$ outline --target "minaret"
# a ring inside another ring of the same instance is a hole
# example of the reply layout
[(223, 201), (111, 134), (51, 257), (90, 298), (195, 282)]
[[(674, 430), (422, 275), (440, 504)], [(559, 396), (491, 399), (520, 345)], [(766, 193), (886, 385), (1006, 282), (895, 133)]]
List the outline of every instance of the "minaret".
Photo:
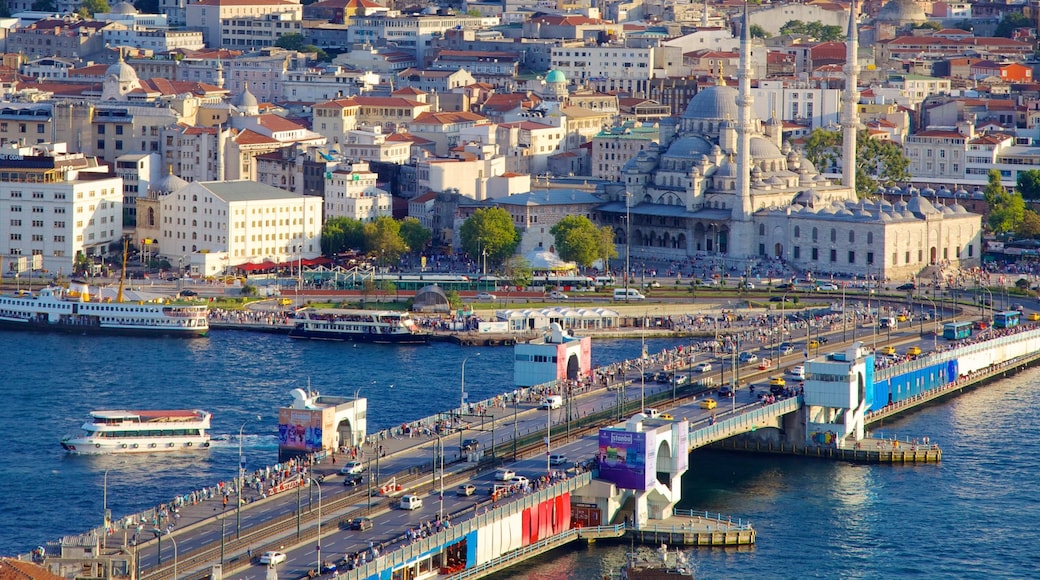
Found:
[(740, 258), (752, 255), (753, 228), (752, 217), (753, 210), (750, 192), (752, 161), (750, 151), (752, 124), (752, 108), (753, 98), (750, 91), (750, 78), (751, 74), (749, 21), (748, 6), (745, 0), (740, 45), (740, 55), (738, 77), (738, 93), (737, 102), (739, 114), (737, 125), (737, 199), (733, 208), (731, 229), (729, 243), (729, 255)]
[(223, 89), (225, 82), (224, 71), (221, 60), (218, 55), (216, 66), (216, 72), (215, 83), (217, 87)]
[(842, 97), (844, 108), (842, 121), (843, 133), (843, 141), (842, 184), (846, 187), (855, 189), (856, 173), (856, 142), (858, 126), (858, 112), (857, 108), (859, 97), (857, 72), (858, 46), (858, 32), (856, 24), (856, 1), (852, 0), (850, 11), (848, 26), (846, 65), (844, 69), (845, 77), (845, 89)]
[(704, 0), (703, 7), (702, 17), (701, 22), (701, 28), (709, 28), (709, 15), (708, 0)]

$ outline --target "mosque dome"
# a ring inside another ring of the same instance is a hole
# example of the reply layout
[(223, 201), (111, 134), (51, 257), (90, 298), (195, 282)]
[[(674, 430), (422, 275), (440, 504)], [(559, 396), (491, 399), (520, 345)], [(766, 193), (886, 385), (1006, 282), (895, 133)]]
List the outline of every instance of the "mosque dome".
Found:
[(259, 104), (257, 99), (254, 94), (250, 91), (247, 83), (244, 88), (244, 89), (234, 105), (246, 114), (252, 114), (254, 115), (259, 113)]
[(113, 14), (128, 15), (136, 15), (141, 13), (129, 2), (124, 1), (114, 4), (108, 11)]
[(955, 202), (951, 207), (953, 213), (960, 214), (965, 214), (969, 213), (964, 206), (960, 204)]
[(151, 186), (151, 190), (160, 193), (171, 193), (180, 189), (188, 185), (189, 182), (171, 173), (164, 176)]
[(727, 159), (719, 167), (712, 177), (730, 177), (735, 178), (737, 175), (737, 167), (735, 163)]
[(548, 83), (561, 83), (566, 84), (566, 78), (563, 72), (557, 69), (553, 69), (548, 72), (544, 80)]
[(139, 81), (137, 74), (133, 67), (120, 58), (120, 60), (110, 66), (106, 69), (105, 78), (113, 78), (120, 83), (134, 83)]
[(739, 117), (739, 108), (736, 103), (739, 92), (735, 88), (722, 85), (714, 85), (702, 89), (690, 100), (682, 118), (688, 120), (719, 120), (734, 119)]
[(933, 204), (925, 198), (915, 194), (906, 205), (909, 212), (919, 215), (934, 214), (938, 212), (937, 211)]
[(704, 138), (697, 136), (688, 136), (677, 139), (669, 146), (665, 156), (673, 157), (692, 158), (698, 159), (712, 151), (712, 144)]
[(881, 8), (876, 17), (877, 21), (885, 22), (900, 25), (919, 23), (927, 21), (927, 16), (923, 7), (914, 0), (892, 0)]
[(750, 152), (753, 159), (785, 159), (785, 157), (774, 143), (762, 137), (752, 137), (750, 141)]

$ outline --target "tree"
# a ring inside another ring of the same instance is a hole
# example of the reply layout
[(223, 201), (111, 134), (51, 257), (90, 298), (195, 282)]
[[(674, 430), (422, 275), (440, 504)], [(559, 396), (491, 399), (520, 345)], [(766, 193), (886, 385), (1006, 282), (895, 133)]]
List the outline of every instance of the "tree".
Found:
[(432, 238), (432, 232), (421, 224), (417, 218), (410, 217), (403, 220), (400, 224), (400, 235), (407, 245), (410, 251), (419, 253), (423, 251)]
[(1023, 219), (1016, 232), (1017, 237), (1022, 238), (1030, 238), (1035, 239), (1040, 238), (1040, 215), (1033, 211), (1028, 209), (1024, 211)]
[(561, 259), (578, 263), (581, 267), (588, 267), (601, 256), (600, 235), (595, 225), (585, 216), (570, 215), (563, 218), (549, 230), (554, 237), (556, 250)]
[(494, 264), (500, 264), (507, 258), (515, 253), (520, 241), (520, 234), (513, 222), (512, 218), (508, 212), (501, 208), (494, 207), (477, 209), (473, 215), (464, 222), (460, 229), (460, 236), (463, 249), (474, 259), (478, 259), (484, 255)]
[(400, 234), (401, 223), (388, 216), (381, 216), (373, 222), (366, 224), (364, 228), (366, 243), (370, 253), (379, 259), (380, 263), (384, 265), (398, 261), (403, 254), (409, 249), (406, 243)]
[(1001, 175), (999, 170), (993, 169), (988, 172), (988, 183), (984, 191), (984, 197), (990, 208), (988, 224), (993, 232), (997, 234), (1016, 231), (1019, 225), (1023, 222), (1025, 213), (1025, 205), (1021, 195), (1016, 192), (1008, 192), (1001, 183)]
[(56, 11), (56, 4), (54, 0), (34, 0), (34, 1), (31, 7), (33, 11), (54, 12)]
[(602, 261), (602, 270), (609, 270), (609, 264), (610, 260), (618, 257), (617, 245), (614, 240), (614, 233), (613, 228), (608, 225), (604, 225), (598, 229), (599, 239), (598, 238), (599, 257)]
[(533, 280), (533, 271), (531, 265), (526, 259), (521, 256), (511, 256), (503, 262), (503, 272), (505, 277), (509, 279), (511, 285), (522, 289), (530, 286)]
[(806, 158), (822, 173), (829, 171), (835, 167), (840, 156), (840, 146), (842, 142), (842, 135), (840, 131), (830, 131), (823, 129), (815, 129), (808, 137), (805, 142), (804, 151)]
[(328, 220), (323, 227), (321, 244), (323, 255), (330, 257), (348, 250), (366, 251), (365, 225), (359, 220), (343, 217), (335, 217)]
[(938, 31), (942, 29), (942, 27), (939, 23), (931, 21), (927, 21), (914, 26), (915, 29), (927, 29), (931, 30)]
[(305, 45), (305, 41), (304, 36), (300, 33), (291, 33), (282, 35), (276, 41), (274, 46), (288, 50), (297, 51), (301, 50)]
[(798, 20), (791, 20), (784, 24), (780, 29), (781, 34), (803, 35), (815, 40), (823, 42), (839, 41), (845, 38), (845, 33), (841, 26), (831, 25), (823, 25), (821, 21), (816, 21), (808, 23)]
[(331, 61), (331, 57), (322, 49), (314, 45), (309, 44), (301, 46), (298, 52), (305, 53), (314, 53), (316, 61), (326, 62)]
[(1016, 188), (1023, 198), (1031, 200), (1040, 199), (1040, 170), (1020, 170), (1018, 173)]
[(874, 194), (878, 186), (893, 187), (896, 183), (907, 181), (910, 177), (908, 170), (909, 162), (901, 147), (896, 143), (886, 140), (872, 138), (868, 132), (862, 130), (857, 137), (857, 145), (856, 156), (857, 160), (856, 183), (857, 194), (861, 197)]
[(994, 31), (993, 36), (998, 37), (1011, 38), (1015, 29), (1022, 28), (1028, 28), (1033, 27), (1030, 19), (1021, 12), (1006, 12)]
[(768, 38), (772, 35), (758, 24), (752, 24), (749, 29), (749, 33), (752, 38)]
[(86, 19), (92, 17), (97, 13), (104, 13), (109, 12), (110, 8), (106, 0), (83, 0), (77, 13), (82, 17)]

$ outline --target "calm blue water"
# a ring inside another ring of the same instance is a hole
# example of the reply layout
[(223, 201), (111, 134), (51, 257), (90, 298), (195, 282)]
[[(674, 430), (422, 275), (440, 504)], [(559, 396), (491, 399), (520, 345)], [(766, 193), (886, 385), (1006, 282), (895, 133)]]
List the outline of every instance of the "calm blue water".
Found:
[[(63, 434), (75, 432), (91, 409), (121, 407), (200, 407), (214, 412), (214, 433), (233, 433), (246, 421), (246, 455), (251, 466), (274, 462), (276, 455), (274, 408), (287, 402), (287, 390), (308, 384), (325, 394), (348, 395), (359, 387), (369, 399), (372, 429), (428, 415), (457, 403), (460, 360), (468, 355), (466, 387), (474, 400), (511, 389), (510, 349), (461, 349), (450, 345), (404, 348), (292, 341), (282, 336), (215, 331), (210, 338), (196, 341), (74, 337), (0, 332), (7, 365), (0, 389), (0, 422), (11, 435), (0, 458), (0, 554), (24, 553), (41, 542), (91, 528), (101, 520), (103, 472), (108, 468), (109, 506), (116, 516), (139, 511), (171, 496), (234, 475), (238, 442), (218, 443), (207, 456), (129, 457), (66, 457), (57, 442)], [(759, 532), (758, 544), (751, 548), (693, 550), (696, 578), (1040, 578), (1040, 559), (1035, 555), (1040, 517), (1040, 440), (1034, 435), (1040, 426), (1040, 370), (1034, 370), (921, 411), (875, 431), (931, 438), (944, 447), (944, 463), (924, 466), (865, 466), (792, 458), (695, 452), (684, 485), (684, 506), (752, 519)], [(502, 578), (593, 580), (618, 569), (627, 548), (600, 543), (591, 547), (562, 550), (513, 570)], [(639, 341), (594, 342), (596, 363), (639, 354)], [(673, 345), (670, 341), (651, 341), (651, 351)], [(389, 415), (406, 408), (409, 416)]]
[[(102, 522), (105, 474), (108, 470), (108, 506), (115, 517), (139, 512), (174, 496), (234, 476), (238, 452), (237, 430), (245, 423), (245, 455), (249, 469), (277, 462), (277, 408), (290, 403), (289, 390), (308, 386), (326, 395), (349, 396), (359, 389), (369, 400), (369, 430), (373, 431), (434, 414), (459, 405), (462, 358), (466, 357), (466, 389), (472, 402), (512, 390), (512, 348), (467, 349), (440, 343), (418, 348), (290, 340), (286, 336), (214, 330), (209, 338), (193, 340), (71, 336), (0, 331), (0, 348), (6, 363), (0, 390), (0, 428), (9, 433), (0, 456), (0, 555), (23, 553), (44, 542), (91, 529)], [(232, 441), (217, 441), (207, 454), (119, 457), (78, 457), (65, 454), (58, 443), (63, 435), (79, 433), (91, 410), (120, 408), (198, 408), (213, 412), (213, 435), (236, 434)], [(639, 355), (640, 341), (599, 341), (593, 346), (594, 365)], [(651, 353), (678, 344), (672, 341), (647, 340)]]

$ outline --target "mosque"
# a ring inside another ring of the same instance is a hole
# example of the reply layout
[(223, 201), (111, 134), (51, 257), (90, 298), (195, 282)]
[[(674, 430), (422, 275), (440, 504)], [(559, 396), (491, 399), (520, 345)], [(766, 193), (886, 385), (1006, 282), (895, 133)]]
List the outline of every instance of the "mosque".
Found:
[[(688, 104), (674, 139), (657, 149), (642, 151), (623, 166), (619, 182), (606, 187), (610, 202), (596, 208), (598, 220), (613, 227), (620, 257), (630, 248), (632, 258), (681, 259), (697, 256), (716, 256), (739, 270), (759, 259), (781, 259), (793, 267), (820, 275), (841, 274), (897, 279), (914, 277), (931, 264), (963, 268), (978, 265), (981, 255), (981, 217), (956, 203), (937, 206), (910, 187), (906, 199), (893, 203), (879, 199), (858, 199), (855, 189), (855, 163), (845, 163), (840, 184), (822, 176), (803, 154), (783, 141), (781, 123), (775, 118), (766, 121), (752, 118), (749, 29), (746, 10), (741, 34), (738, 88), (727, 86), (722, 80), (698, 92)], [(855, 160), (858, 91), (846, 90), (842, 101), (843, 159)], [(857, 19), (852, 9), (848, 25), (846, 87), (857, 87)]]

